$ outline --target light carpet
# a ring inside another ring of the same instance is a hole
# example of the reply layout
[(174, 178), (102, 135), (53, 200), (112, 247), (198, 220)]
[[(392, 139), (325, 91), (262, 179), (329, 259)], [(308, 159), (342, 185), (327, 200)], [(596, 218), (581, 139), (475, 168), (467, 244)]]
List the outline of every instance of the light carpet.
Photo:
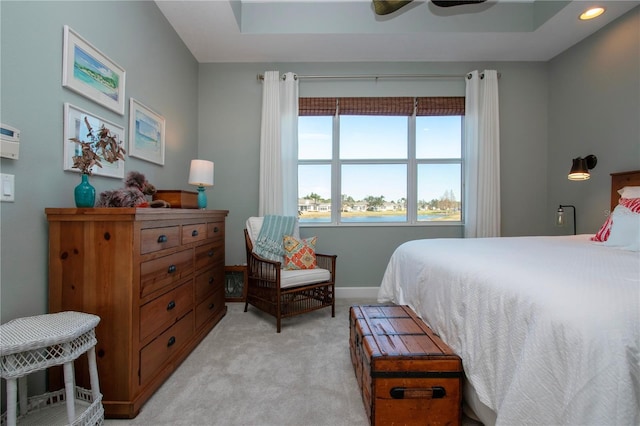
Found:
[(253, 425), (257, 426), (314, 425), (369, 425), (351, 362), (349, 350), (349, 307), (354, 304), (376, 303), (373, 299), (337, 299), (336, 304), (336, 315), (333, 319), (329, 308), (283, 320), (281, 333), (276, 333), (275, 319), (250, 306), (247, 313), (243, 313), (244, 303), (228, 303), (228, 313), (144, 406), (136, 418), (128, 420), (105, 420), (105, 425)]

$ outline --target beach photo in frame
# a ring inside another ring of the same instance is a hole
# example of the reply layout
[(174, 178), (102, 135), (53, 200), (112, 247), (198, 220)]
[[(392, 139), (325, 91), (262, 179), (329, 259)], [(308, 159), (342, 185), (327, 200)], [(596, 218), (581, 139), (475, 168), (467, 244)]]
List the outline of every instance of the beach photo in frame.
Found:
[[(76, 138), (84, 142), (90, 142), (88, 135), (89, 131), (86, 124), (85, 119), (88, 121), (95, 134), (104, 125), (118, 141), (124, 145), (124, 138), (125, 132), (124, 128), (108, 121), (68, 103), (64, 103), (64, 110), (63, 138), (64, 142), (64, 170), (80, 173), (79, 169), (73, 167), (73, 157), (81, 154), (81, 145), (70, 140), (72, 138)], [(94, 165), (91, 171), (93, 175), (124, 179), (125, 173), (125, 166), (124, 161), (118, 161), (110, 163), (101, 157), (102, 168)]]
[(129, 121), (129, 155), (135, 157), (164, 166), (165, 148), (165, 119), (160, 115), (133, 98), (130, 98)]
[(63, 57), (62, 85), (124, 116), (125, 100), (125, 70), (107, 57), (68, 26), (64, 25)]

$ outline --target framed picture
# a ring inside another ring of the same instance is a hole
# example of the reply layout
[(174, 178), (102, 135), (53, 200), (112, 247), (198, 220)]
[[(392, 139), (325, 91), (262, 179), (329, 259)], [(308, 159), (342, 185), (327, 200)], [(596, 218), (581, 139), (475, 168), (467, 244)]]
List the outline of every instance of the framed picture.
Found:
[(135, 157), (164, 166), (165, 144), (165, 119), (160, 115), (131, 97), (130, 101), (129, 120), (129, 155)]
[(232, 266), (225, 266), (225, 300), (229, 302), (243, 302), (246, 300), (247, 288), (247, 269), (246, 265), (234, 265)]
[[(124, 138), (125, 132), (124, 128), (101, 118), (68, 103), (64, 103), (64, 123), (63, 127), (64, 147), (64, 170), (80, 173), (79, 169), (73, 168), (73, 157), (77, 155), (81, 155), (81, 146), (69, 139), (76, 138), (84, 142), (89, 142), (90, 138), (87, 136), (89, 132), (85, 120), (86, 119), (94, 131), (94, 133), (104, 125), (118, 141), (124, 143)], [(91, 171), (93, 175), (103, 176), (124, 179), (124, 161), (118, 161), (110, 163), (102, 159), (102, 168), (94, 165)]]
[(74, 31), (69, 26), (64, 25), (63, 61), (62, 85), (124, 116), (125, 98), (125, 70), (111, 60)]

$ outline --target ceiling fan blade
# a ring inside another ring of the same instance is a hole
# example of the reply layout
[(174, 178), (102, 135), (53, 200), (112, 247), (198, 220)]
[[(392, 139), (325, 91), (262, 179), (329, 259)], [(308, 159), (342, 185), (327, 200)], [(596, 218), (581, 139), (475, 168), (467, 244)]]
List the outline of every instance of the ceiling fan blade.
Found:
[(485, 2), (487, 0), (431, 0), (434, 5), (441, 7), (449, 7), (470, 4), (477, 4)]
[(374, 7), (376, 15), (386, 15), (394, 12), (404, 6), (413, 1), (414, 0), (373, 0)]

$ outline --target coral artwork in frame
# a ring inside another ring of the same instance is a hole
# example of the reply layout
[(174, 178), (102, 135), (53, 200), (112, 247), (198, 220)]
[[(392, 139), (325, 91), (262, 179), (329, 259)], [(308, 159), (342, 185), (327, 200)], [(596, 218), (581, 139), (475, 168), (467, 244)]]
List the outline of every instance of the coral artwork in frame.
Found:
[[(124, 139), (125, 131), (123, 127), (117, 125), (68, 103), (64, 103), (64, 110), (63, 137), (64, 151), (64, 170), (80, 173), (79, 169), (74, 167), (73, 157), (80, 155), (82, 147), (71, 139), (75, 139), (85, 142), (91, 142), (88, 135), (90, 132), (87, 126), (87, 122), (95, 130), (100, 129), (103, 125), (119, 143), (124, 144)], [(123, 179), (125, 174), (125, 168), (124, 161), (120, 161), (110, 162), (103, 158), (100, 158), (102, 168), (95, 165), (91, 168), (91, 174), (94, 175)]]

